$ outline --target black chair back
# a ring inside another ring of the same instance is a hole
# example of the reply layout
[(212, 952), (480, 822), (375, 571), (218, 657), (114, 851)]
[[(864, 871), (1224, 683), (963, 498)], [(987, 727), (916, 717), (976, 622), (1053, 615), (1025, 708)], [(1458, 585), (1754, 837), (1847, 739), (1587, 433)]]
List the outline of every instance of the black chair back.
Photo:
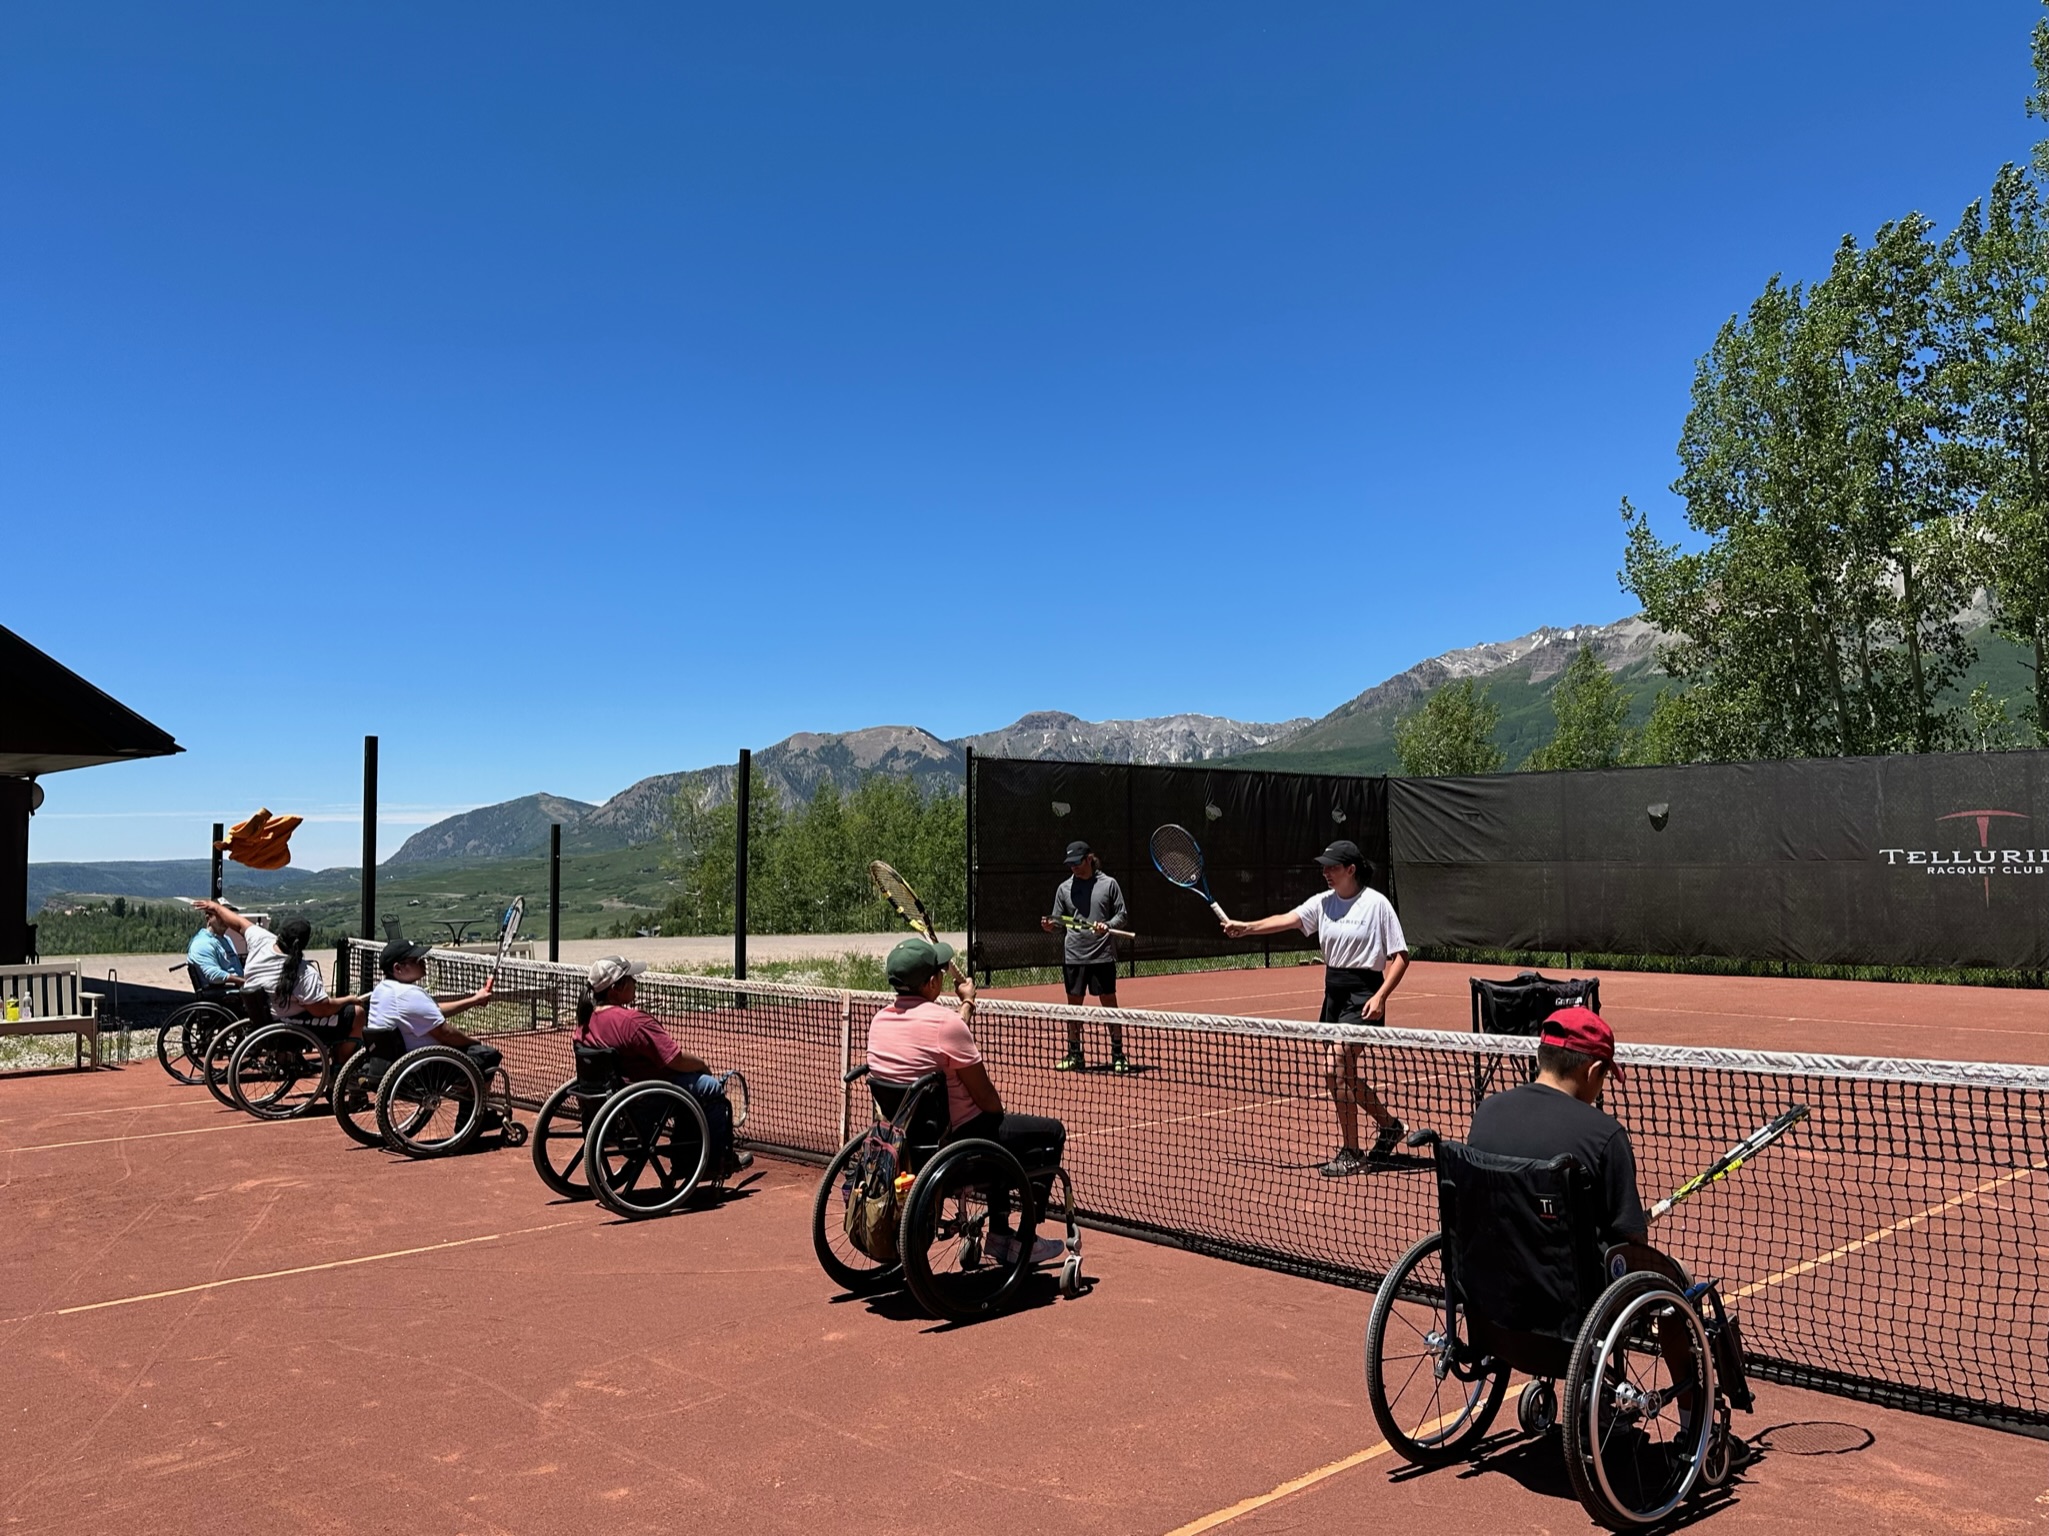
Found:
[(363, 1049), (370, 1055), (387, 1060), (395, 1060), (403, 1053), (402, 1034), (398, 1026), (391, 1024), (374, 1024), (366, 1026), (363, 1035)]
[(1599, 1014), (1599, 978), (1549, 978), (1536, 971), (1525, 971), (1507, 981), (1470, 977), (1473, 1032), (1529, 1036), (1539, 1034), (1543, 1020), (1558, 1009), (1570, 1006), (1584, 1006)]
[(583, 1097), (601, 1097), (609, 1095), (621, 1085), (621, 1074), (617, 1053), (613, 1048), (573, 1042), (577, 1094)]
[(1589, 1308), (1605, 1288), (1598, 1224), (1585, 1171), (1570, 1157), (1540, 1160), (1491, 1154), (1454, 1141), (1438, 1141), (1435, 1152), (1446, 1281), (1466, 1307), (1476, 1342), (1524, 1372), (1547, 1376), (1562, 1375), (1571, 1345)]
[(913, 1171), (941, 1144), (950, 1128), (949, 1102), (943, 1073), (933, 1072), (911, 1082), (890, 1081), (869, 1076), (867, 1080), (878, 1113), (885, 1119), (898, 1123), (908, 1104), (909, 1112), (904, 1128), (908, 1170)]

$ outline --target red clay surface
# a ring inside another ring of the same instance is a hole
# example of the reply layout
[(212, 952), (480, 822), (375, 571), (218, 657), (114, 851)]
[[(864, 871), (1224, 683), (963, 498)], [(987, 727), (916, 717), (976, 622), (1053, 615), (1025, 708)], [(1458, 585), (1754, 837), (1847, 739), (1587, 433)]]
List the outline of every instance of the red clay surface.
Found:
[[(116, 1072), (0, 1079), (0, 1380), (0, 1524), (35, 1532), (260, 1531), (482, 1533), (1074, 1531), (1123, 1533), (1591, 1530), (1551, 1450), (1503, 1435), (1488, 1462), (1415, 1476), (1378, 1447), (1357, 1364), (1367, 1296), (1098, 1234), (1085, 1238), (1095, 1291), (967, 1329), (940, 1329), (894, 1302), (837, 1301), (809, 1252), (812, 1168), (765, 1159), (747, 1197), (664, 1221), (629, 1225), (547, 1196), (522, 1149), (416, 1165), (352, 1147), (327, 1120), (261, 1125), (140, 1065)], [(2049, 1509), (2049, 1462), (2040, 1443), (1765, 1385), (1756, 1415), (1737, 1423), (1766, 1449), (1708, 1530), (2039, 1532)]]
[[(2049, 991), (1932, 985), (1574, 970), (1571, 975), (1600, 977), (1603, 1013), (1623, 1041), (2049, 1065)], [(1118, 1001), (1128, 1007), (1315, 1020), (1322, 999), (1322, 967), (1292, 965), (1122, 979)], [(1470, 976), (1507, 979), (1516, 968), (1419, 962), (1411, 966), (1392, 1002), (1388, 1023), (1403, 1028), (1470, 1030)], [(1061, 987), (993, 988), (988, 995), (1046, 1002), (1064, 1001)]]

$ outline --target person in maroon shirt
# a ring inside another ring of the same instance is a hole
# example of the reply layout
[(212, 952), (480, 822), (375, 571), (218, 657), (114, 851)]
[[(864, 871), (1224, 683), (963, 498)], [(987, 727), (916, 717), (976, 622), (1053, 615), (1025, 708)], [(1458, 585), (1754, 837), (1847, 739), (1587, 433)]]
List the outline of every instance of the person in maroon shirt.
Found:
[(589, 995), (579, 1006), (578, 1044), (609, 1048), (616, 1053), (622, 1074), (628, 1081), (669, 1080), (692, 1092), (704, 1110), (711, 1136), (707, 1170), (712, 1178), (726, 1178), (752, 1165), (752, 1154), (733, 1148), (732, 1112), (723, 1084), (704, 1061), (684, 1051), (653, 1016), (635, 1007), (637, 977), (647, 969), (647, 963), (611, 956), (593, 963), (588, 970)]

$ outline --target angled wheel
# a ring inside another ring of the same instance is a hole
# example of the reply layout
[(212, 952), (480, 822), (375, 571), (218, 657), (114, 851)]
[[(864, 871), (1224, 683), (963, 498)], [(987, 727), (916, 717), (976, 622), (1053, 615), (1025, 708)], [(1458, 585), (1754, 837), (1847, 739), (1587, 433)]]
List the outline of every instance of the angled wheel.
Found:
[(367, 1048), (359, 1048), (346, 1059), (336, 1071), (330, 1094), (330, 1102), (337, 1122), (350, 1138), (362, 1146), (379, 1147), (385, 1144), (377, 1119), (377, 1098), (383, 1079), (394, 1063), (393, 1058)]
[(232, 1053), (226, 1076), (230, 1096), (238, 1106), (261, 1119), (280, 1120), (298, 1117), (314, 1108), (326, 1090), (330, 1065), (328, 1047), (312, 1032), (291, 1023), (276, 1023), (250, 1031)]
[(847, 1210), (854, 1191), (853, 1181), (859, 1155), (868, 1135), (864, 1130), (843, 1147), (829, 1163), (813, 1198), (812, 1237), (815, 1254), (829, 1279), (847, 1293), (864, 1294), (896, 1284), (901, 1276), (901, 1264), (876, 1260), (853, 1243), (846, 1231)]
[(576, 1092), (578, 1082), (572, 1078), (544, 1101), (536, 1117), (531, 1137), (532, 1155), (536, 1171), (546, 1186), (559, 1196), (570, 1199), (590, 1199), (593, 1193), (583, 1165), (585, 1130), (583, 1102)]
[(206, 998), (179, 1006), (168, 1016), (158, 1032), (157, 1056), (161, 1066), (175, 1080), (191, 1086), (204, 1082), (204, 1059), (213, 1035), (221, 1029), (238, 1022), (238, 1015), (222, 1004)]
[(211, 1095), (225, 1107), (240, 1109), (229, 1088), (227, 1073), (235, 1051), (250, 1031), (248, 1021), (238, 1018), (214, 1032), (199, 1059), (204, 1083)]
[(1692, 1491), (1712, 1450), (1717, 1416), (1712, 1359), (1702, 1319), (1671, 1280), (1660, 1273), (1633, 1272), (1614, 1282), (1589, 1312), (1576, 1345), (1562, 1406), (1565, 1455), (1575, 1490), (1591, 1516), (1615, 1530), (1637, 1529), (1663, 1522)]
[(928, 1313), (949, 1321), (970, 1322), (992, 1315), (1013, 1300), (1029, 1270), (1038, 1214), (1036, 1196), (1017, 1157), (990, 1140), (968, 1140), (942, 1147), (911, 1186), (901, 1222), (899, 1248), (906, 1286)]
[(704, 1176), (709, 1159), (710, 1133), (704, 1110), (694, 1096), (675, 1084), (661, 1081), (634, 1082), (610, 1096), (593, 1116), (585, 1137), (584, 1165), (593, 1194), (608, 1210), (628, 1219), (665, 1215), (684, 1205)]
[(1365, 1341), (1365, 1368), (1369, 1403), (1378, 1426), (1393, 1450), (1415, 1465), (1437, 1465), (1457, 1459), (1484, 1435), (1503, 1401), (1510, 1369), (1473, 1347), (1463, 1305), (1447, 1303), (1442, 1262), (1443, 1237), (1440, 1232), (1423, 1240), (1401, 1258), (1383, 1281), (1370, 1314)]
[(389, 1070), (377, 1095), (377, 1124), (386, 1145), (410, 1157), (422, 1159), (453, 1155), (472, 1145), (482, 1127), (486, 1084), (474, 1063), (460, 1051), (438, 1045), (419, 1048), (404, 1055)]

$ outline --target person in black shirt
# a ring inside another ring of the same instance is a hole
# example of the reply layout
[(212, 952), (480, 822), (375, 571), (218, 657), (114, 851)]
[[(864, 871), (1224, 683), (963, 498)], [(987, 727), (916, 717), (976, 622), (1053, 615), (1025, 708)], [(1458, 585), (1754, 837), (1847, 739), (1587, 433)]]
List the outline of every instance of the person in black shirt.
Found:
[(1614, 1034), (1607, 1023), (1586, 1007), (1571, 1007), (1555, 1011), (1543, 1024), (1537, 1056), (1537, 1079), (1487, 1098), (1475, 1109), (1467, 1141), (1470, 1146), (1486, 1152), (1542, 1160), (1570, 1154), (1590, 1177), (1602, 1244), (1645, 1241), (1648, 1222), (1636, 1185), (1635, 1157), (1627, 1130), (1596, 1105), (1614, 1068)]

